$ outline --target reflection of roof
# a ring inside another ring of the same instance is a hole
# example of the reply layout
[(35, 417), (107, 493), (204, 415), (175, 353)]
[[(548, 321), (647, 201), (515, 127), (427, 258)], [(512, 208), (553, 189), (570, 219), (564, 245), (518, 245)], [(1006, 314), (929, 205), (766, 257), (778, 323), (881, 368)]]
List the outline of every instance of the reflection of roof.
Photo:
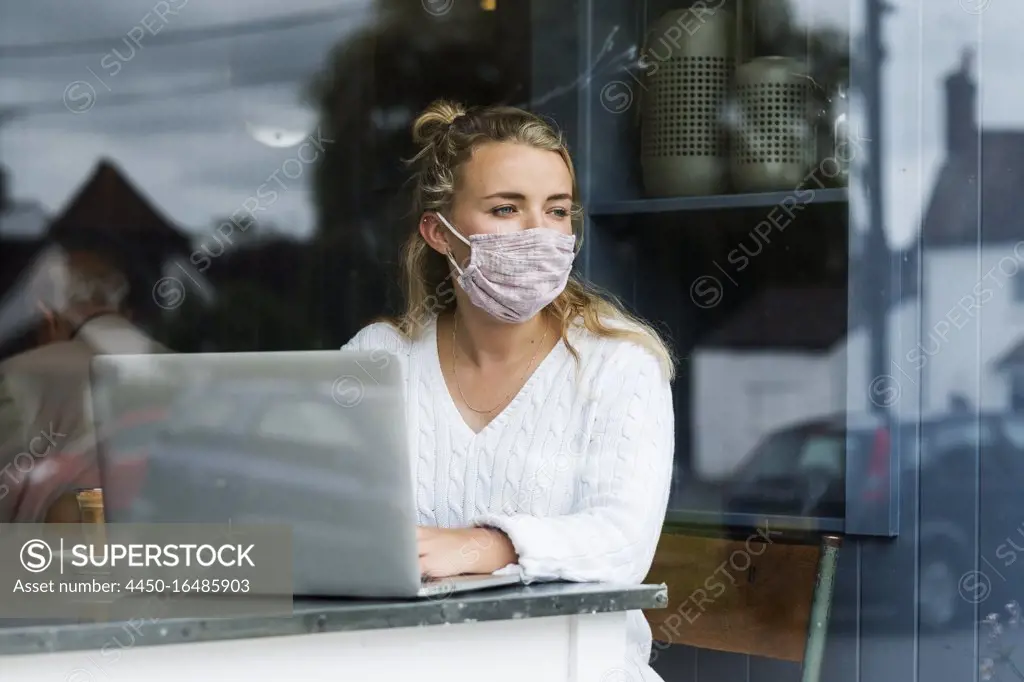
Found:
[(1024, 236), (1024, 202), (1021, 198), (1021, 188), (1024, 184), (1024, 131), (981, 130), (980, 135), (980, 148), (970, 147), (964, 152), (950, 154), (941, 168), (925, 213), (922, 232), (925, 247), (1006, 243), (1020, 241)]
[(780, 350), (827, 351), (847, 335), (848, 298), (846, 289), (823, 289), (819, 288), (791, 289), (778, 288), (765, 291), (745, 305), (720, 328), (700, 344), (705, 347), (744, 349), (760, 351)]
[(994, 361), (994, 366), (999, 370), (1005, 370), (1018, 369), (1024, 367), (1024, 339), (1021, 339), (1002, 355)]
[[(826, 288), (771, 288), (758, 295), (730, 317), (721, 328), (701, 341), (701, 347), (772, 351), (805, 351), (820, 352), (831, 348), (849, 333), (871, 323), (867, 308), (879, 290), (879, 285), (866, 282), (861, 276), (851, 279), (850, 289)], [(896, 270), (892, 276), (897, 279), (897, 290), (891, 292), (890, 314), (906, 302), (915, 300), (918, 294), (919, 256), (915, 248), (893, 254), (890, 268)], [(855, 259), (850, 265), (851, 271), (858, 272), (864, 265)]]
[(109, 160), (102, 160), (73, 198), (68, 201), (60, 215), (55, 219), (50, 229), (50, 234), (60, 240), (76, 238), (82, 232), (95, 233), (100, 230), (107, 237), (120, 241), (130, 241), (140, 245), (160, 244), (164, 246), (174, 246), (186, 251), (190, 248), (188, 238), (127, 180), (126, 176)]
[(168, 258), (191, 253), (190, 240), (129, 182), (123, 173), (109, 160), (101, 160), (92, 173), (49, 226), (38, 234), (20, 238), (0, 231), (0, 347), (22, 334), (39, 315), (29, 294), (30, 281), (43, 248), (94, 251), (104, 254), (131, 280), (138, 279), (147, 287), (159, 276), (159, 269)]

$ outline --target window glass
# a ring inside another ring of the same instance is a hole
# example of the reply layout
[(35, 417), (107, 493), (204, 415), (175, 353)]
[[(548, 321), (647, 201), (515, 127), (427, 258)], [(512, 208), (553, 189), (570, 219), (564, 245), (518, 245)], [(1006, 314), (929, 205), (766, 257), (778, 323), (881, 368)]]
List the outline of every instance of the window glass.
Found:
[[(976, 679), (988, 655), (974, 621), (1018, 598), (1022, 561), (1000, 565), (1021, 524), (1024, 430), (1024, 99), (1024, 3), (1019, 0), (187, 0), (0, 0), (0, 361), (72, 348), (51, 366), (71, 377), (72, 391), (41, 403), (71, 421), (90, 416), (87, 359), (93, 353), (242, 353), (336, 350), (374, 320), (404, 311), (407, 254), (434, 257), (430, 275), (450, 285), (448, 260), (421, 242), (408, 161), (418, 153), (411, 124), (434, 99), (524, 107), (556, 125), (573, 157), (582, 229), (572, 274), (651, 324), (676, 356), (670, 520), (742, 527), (772, 513), (801, 528), (844, 535), (834, 606), (852, 629), (830, 624), (830, 659), (821, 678), (890, 670), (893, 679)], [(387, 397), (327, 372), (315, 382), (204, 386), (184, 376), (152, 402), (173, 407), (165, 425), (181, 433), (263, 435), (266, 446), (308, 453), (314, 448), (361, 448), (390, 406)], [(209, 448), (168, 448), (171, 473), (206, 481), (212, 463), (229, 470), (248, 460), (240, 439)], [(823, 510), (802, 505), (800, 476), (822, 470), (852, 498)], [(96, 416), (141, 409), (161, 379), (147, 370), (137, 394), (95, 398)], [(765, 505), (732, 514), (734, 482), (764, 481)], [(426, 292), (413, 327), (454, 304), (454, 288)], [(98, 312), (114, 310), (121, 326), (108, 347), (91, 347)], [(582, 417), (590, 443), (610, 449), (588, 406), (563, 410)], [(433, 393), (412, 408), (439, 419), (448, 396)], [(533, 423), (556, 434), (563, 409), (541, 409)], [(726, 670), (700, 669), (700, 679), (728, 679), (735, 661), (724, 657)], [(775, 679), (753, 656), (750, 679)], [(899, 632), (896, 637), (870, 620), (876, 612)], [(402, 351), (402, 363), (416, 377), (413, 354)], [(689, 672), (665, 669), (663, 679), (685, 679)], [(130, 437), (133, 446), (150, 435), (148, 425)], [(992, 589), (968, 595), (967, 583)]]

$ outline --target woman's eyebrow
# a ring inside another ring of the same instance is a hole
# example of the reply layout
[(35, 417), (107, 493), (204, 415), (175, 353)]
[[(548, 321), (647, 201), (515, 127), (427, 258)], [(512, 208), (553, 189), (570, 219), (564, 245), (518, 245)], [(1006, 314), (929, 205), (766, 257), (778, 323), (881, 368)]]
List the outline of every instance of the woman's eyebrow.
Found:
[[(499, 192), (483, 197), (484, 200), (499, 198), (509, 200), (517, 200), (522, 201), (526, 200), (526, 195), (516, 192)], [(549, 196), (546, 201), (572, 200), (572, 194), (560, 193), (558, 194), (554, 194)]]
[(485, 200), (499, 198), (509, 200), (519, 200), (521, 201), (526, 199), (525, 195), (515, 192), (498, 192), (481, 198)]

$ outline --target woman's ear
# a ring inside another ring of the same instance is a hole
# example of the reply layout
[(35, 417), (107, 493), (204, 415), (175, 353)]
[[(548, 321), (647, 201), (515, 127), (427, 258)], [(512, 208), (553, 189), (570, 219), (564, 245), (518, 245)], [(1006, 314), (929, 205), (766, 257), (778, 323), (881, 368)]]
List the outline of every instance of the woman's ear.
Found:
[(419, 223), (419, 232), (429, 246), (436, 251), (443, 255), (448, 253), (450, 249), (447, 237), (447, 229), (438, 217), (436, 213), (432, 211), (422, 213)]

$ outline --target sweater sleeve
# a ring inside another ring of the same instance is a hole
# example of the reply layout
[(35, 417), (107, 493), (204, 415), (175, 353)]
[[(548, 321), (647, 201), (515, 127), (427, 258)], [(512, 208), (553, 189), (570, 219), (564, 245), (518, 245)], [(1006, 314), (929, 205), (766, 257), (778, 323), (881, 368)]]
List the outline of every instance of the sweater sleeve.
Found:
[(385, 322), (375, 322), (361, 328), (340, 350), (352, 350), (364, 352), (383, 351), (403, 357), (409, 354), (409, 343), (396, 328)]
[(625, 344), (612, 354), (597, 380), (597, 425), (587, 457), (581, 464), (576, 482), (576, 501), (572, 512), (563, 516), (539, 517), (523, 514), (490, 514), (474, 519), (474, 525), (500, 528), (510, 539), (519, 557), (518, 564), (505, 567), (501, 572), (519, 572), (525, 581), (554, 580), (632, 583), (641, 582), (649, 571), (665, 517), (671, 481), (675, 438), (671, 388), (656, 357), (634, 344)]

